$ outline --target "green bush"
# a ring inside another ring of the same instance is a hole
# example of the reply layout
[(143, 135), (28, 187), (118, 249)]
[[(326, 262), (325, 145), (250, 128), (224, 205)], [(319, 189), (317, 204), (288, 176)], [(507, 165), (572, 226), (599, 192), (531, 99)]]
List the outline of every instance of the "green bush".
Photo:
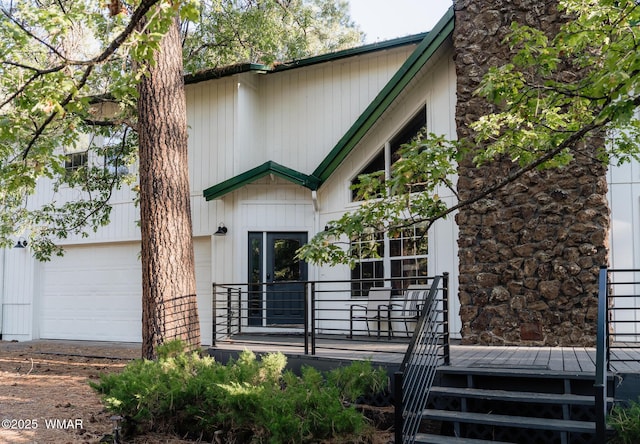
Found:
[(355, 402), (360, 398), (368, 396), (372, 396), (385, 391), (388, 387), (388, 377), (386, 372), (383, 368), (373, 369), (371, 361), (355, 361), (348, 366), (340, 367), (330, 371), (328, 375), (328, 381), (339, 388), (344, 401), (349, 402)]
[(175, 343), (159, 351), (159, 361), (138, 360), (127, 365), (122, 373), (103, 375), (92, 387), (100, 393), (107, 408), (125, 418), (124, 431), (130, 433), (150, 430), (170, 432), (211, 440), (215, 431), (222, 431), (226, 442), (289, 443), (305, 443), (345, 436), (353, 436), (363, 433), (367, 427), (365, 418), (352, 407), (345, 406), (344, 402), (385, 388), (386, 374), (381, 370), (373, 370), (370, 364), (357, 363), (330, 372), (326, 377), (312, 367), (303, 367), (300, 377), (285, 369), (286, 357), (279, 353), (265, 355), (259, 360), (249, 351), (243, 352), (238, 359), (222, 365), (210, 357), (203, 357), (196, 353), (177, 353)]
[(635, 444), (640, 442), (640, 403), (632, 401), (624, 405), (615, 405), (608, 418), (608, 424), (616, 431), (616, 436), (609, 442), (623, 444)]

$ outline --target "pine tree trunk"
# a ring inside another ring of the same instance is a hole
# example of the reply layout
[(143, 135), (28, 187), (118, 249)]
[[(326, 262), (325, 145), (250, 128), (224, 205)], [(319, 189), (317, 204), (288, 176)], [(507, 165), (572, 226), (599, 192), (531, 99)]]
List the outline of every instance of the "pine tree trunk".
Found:
[(149, 67), (148, 72), (139, 83), (138, 118), (139, 132), (141, 245), (143, 303), (142, 326), (142, 356), (154, 360), (157, 356), (157, 346), (169, 340), (181, 338), (190, 348), (200, 347), (200, 331), (197, 309), (188, 166), (186, 106), (183, 79), (183, 63), (178, 24), (177, 19), (161, 42), (160, 48), (155, 57), (156, 65)]

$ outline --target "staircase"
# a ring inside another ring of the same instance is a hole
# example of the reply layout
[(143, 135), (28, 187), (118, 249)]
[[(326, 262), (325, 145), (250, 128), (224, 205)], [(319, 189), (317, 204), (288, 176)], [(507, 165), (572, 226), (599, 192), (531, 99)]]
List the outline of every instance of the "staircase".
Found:
[[(436, 380), (431, 390), (427, 407), (424, 412), (421, 431), (416, 438), (416, 443), (471, 443), (476, 444), (493, 442), (563, 444), (597, 444), (595, 436), (594, 378), (593, 374), (559, 372), (525, 367), (521, 368), (460, 368), (443, 366), (439, 368)], [(609, 393), (613, 393), (612, 383), (609, 379)]]

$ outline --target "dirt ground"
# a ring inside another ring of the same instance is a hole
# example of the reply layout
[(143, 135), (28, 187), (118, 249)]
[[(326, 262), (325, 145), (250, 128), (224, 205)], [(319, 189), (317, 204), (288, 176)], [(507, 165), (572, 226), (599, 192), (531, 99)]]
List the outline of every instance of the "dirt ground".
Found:
[[(105, 411), (98, 396), (88, 385), (88, 381), (97, 380), (100, 374), (118, 371), (130, 360), (140, 356), (139, 344), (131, 344), (52, 341), (8, 342), (0, 340), (0, 443), (15, 444), (29, 443), (46, 444), (86, 443), (113, 442), (112, 436), (114, 425), (109, 412)], [(136, 439), (133, 443), (166, 444), (194, 443), (174, 436), (160, 435), (146, 435)]]
[[(112, 415), (104, 409), (97, 394), (88, 385), (88, 381), (96, 381), (101, 373), (119, 372), (130, 360), (140, 357), (140, 344), (107, 343), (79, 341), (41, 341), (17, 342), (0, 341), (0, 444), (64, 444), (113, 442), (114, 423), (111, 419)], [(147, 434), (129, 442), (136, 444), (194, 444), (175, 436), (158, 434)], [(385, 432), (376, 437), (376, 443), (388, 443), (392, 434)]]

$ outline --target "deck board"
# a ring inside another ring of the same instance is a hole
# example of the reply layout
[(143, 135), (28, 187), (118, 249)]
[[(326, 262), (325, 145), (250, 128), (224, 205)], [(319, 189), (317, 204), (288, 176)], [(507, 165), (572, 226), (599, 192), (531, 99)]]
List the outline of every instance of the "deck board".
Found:
[[(595, 349), (582, 347), (547, 347), (458, 345), (450, 345), (450, 365), (457, 367), (482, 367), (487, 368), (506, 367), (574, 373), (595, 373)], [(376, 362), (397, 363), (402, 362), (408, 342), (382, 340), (340, 341), (325, 338), (317, 341), (316, 356), (320, 357), (340, 359), (368, 359)], [(278, 338), (270, 337), (268, 342), (263, 339), (236, 340), (228, 342), (219, 342), (215, 348), (230, 350), (240, 350), (249, 349), (258, 352), (269, 352), (280, 351), (286, 354), (304, 355), (303, 339), (282, 336)], [(640, 349), (613, 348), (611, 370), (618, 372), (640, 373)], [(620, 362), (615, 359), (634, 360), (627, 362)]]

